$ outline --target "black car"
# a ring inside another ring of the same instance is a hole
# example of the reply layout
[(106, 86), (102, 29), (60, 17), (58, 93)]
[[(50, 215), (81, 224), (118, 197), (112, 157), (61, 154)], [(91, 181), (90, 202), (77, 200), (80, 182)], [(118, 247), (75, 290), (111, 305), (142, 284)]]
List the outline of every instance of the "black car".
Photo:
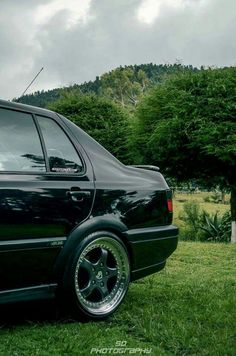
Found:
[(172, 225), (172, 193), (157, 167), (149, 166), (125, 166), (82, 130), (64, 117), (54, 112), (30, 106), (0, 100), (0, 303), (52, 298), (58, 295), (65, 305), (69, 306), (74, 315), (82, 315), (96, 319), (103, 318), (111, 314), (121, 303), (127, 291), (130, 282), (161, 270), (165, 265), (166, 260), (176, 248), (177, 244), (178, 229)]

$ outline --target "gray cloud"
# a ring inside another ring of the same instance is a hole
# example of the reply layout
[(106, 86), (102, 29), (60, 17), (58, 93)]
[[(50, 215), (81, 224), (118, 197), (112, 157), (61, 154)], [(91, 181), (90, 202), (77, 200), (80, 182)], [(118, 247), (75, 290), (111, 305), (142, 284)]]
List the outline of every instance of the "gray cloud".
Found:
[[(45, 89), (77, 83), (92, 79), (108, 70), (120, 65), (151, 62), (160, 63), (172, 63), (178, 59), (184, 63), (197, 66), (204, 65), (226, 66), (236, 64), (236, 43), (234, 39), (236, 31), (235, 15), (236, 11), (236, 4), (234, 0), (182, 0), (184, 6), (174, 6), (179, 0), (159, 0), (162, 4), (159, 10), (159, 15), (150, 23), (141, 22), (138, 18), (137, 12), (143, 0), (92, 0), (86, 21), (78, 20), (69, 26), (73, 8), (58, 6), (58, 12), (54, 1), (4, 0), (1, 2), (0, 25), (0, 43), (1, 47), (0, 56), (0, 97), (10, 99), (15, 96), (19, 96), (39, 69), (44, 66), (44, 70), (30, 91)], [(36, 17), (40, 10), (55, 11), (48, 16), (48, 12), (42, 13), (39, 22)], [(54, 3), (54, 8), (48, 10), (41, 5), (47, 6)]]

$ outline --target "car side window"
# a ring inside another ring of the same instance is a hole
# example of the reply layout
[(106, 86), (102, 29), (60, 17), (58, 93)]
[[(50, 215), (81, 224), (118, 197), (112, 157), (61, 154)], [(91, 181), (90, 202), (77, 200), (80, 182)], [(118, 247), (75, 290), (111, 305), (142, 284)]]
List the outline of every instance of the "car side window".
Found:
[(2, 108), (0, 108), (0, 171), (38, 172), (45, 172), (46, 170), (45, 162), (40, 139), (32, 116), (29, 114)]
[(83, 164), (79, 156), (72, 143), (66, 134), (60, 126), (52, 119), (41, 116), (37, 116), (38, 121), (44, 140), (45, 144), (51, 172), (66, 173), (78, 173), (83, 171)]

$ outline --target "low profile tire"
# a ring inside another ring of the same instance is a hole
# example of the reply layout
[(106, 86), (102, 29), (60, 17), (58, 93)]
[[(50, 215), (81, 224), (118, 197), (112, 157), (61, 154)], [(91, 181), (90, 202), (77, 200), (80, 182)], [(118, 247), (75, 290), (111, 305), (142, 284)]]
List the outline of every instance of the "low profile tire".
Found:
[(83, 240), (74, 253), (64, 275), (64, 294), (72, 312), (73, 316), (78, 317), (82, 316), (94, 319), (102, 319), (112, 314), (119, 306), (122, 302), (128, 289), (130, 278), (130, 265), (127, 250), (124, 244), (117, 236), (112, 233), (103, 231), (99, 231), (89, 235)]

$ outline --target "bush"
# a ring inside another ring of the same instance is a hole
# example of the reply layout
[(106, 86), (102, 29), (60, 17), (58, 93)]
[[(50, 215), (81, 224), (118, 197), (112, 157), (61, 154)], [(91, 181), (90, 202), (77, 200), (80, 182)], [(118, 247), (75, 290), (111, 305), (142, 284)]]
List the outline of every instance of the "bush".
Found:
[(184, 240), (199, 240), (197, 235), (198, 235), (199, 226), (200, 218), (200, 207), (198, 203), (194, 201), (190, 201), (183, 204), (183, 210), (184, 211), (179, 214), (179, 219), (183, 221), (185, 224), (184, 228), (180, 230), (180, 237)]
[(203, 201), (209, 203), (213, 203), (218, 204), (220, 203), (225, 204), (229, 204), (229, 200), (227, 198), (226, 200), (225, 194), (224, 192), (216, 191), (215, 190), (211, 196), (207, 196), (203, 198)]
[(216, 204), (220, 203), (221, 201), (221, 196), (220, 192), (216, 191), (211, 195), (210, 200), (211, 201)]
[(224, 213), (222, 216), (218, 215), (218, 211), (214, 214), (208, 214), (205, 210), (201, 209), (198, 203), (194, 201), (183, 204), (183, 213), (180, 213), (179, 218), (180, 220), (184, 221), (185, 225), (181, 232), (180, 237), (184, 240), (204, 241), (225, 242), (230, 242), (231, 224), (231, 218), (229, 212)]
[(210, 203), (211, 201), (211, 200), (210, 196), (205, 196), (207, 197), (203, 197), (203, 201), (207, 203)]
[(211, 215), (207, 213), (203, 210), (202, 214), (199, 228), (203, 231), (203, 237), (202, 235), (203, 240), (218, 242), (229, 242), (230, 240), (231, 226), (231, 221), (230, 214), (231, 213), (227, 212), (222, 216), (218, 216), (218, 213)]

